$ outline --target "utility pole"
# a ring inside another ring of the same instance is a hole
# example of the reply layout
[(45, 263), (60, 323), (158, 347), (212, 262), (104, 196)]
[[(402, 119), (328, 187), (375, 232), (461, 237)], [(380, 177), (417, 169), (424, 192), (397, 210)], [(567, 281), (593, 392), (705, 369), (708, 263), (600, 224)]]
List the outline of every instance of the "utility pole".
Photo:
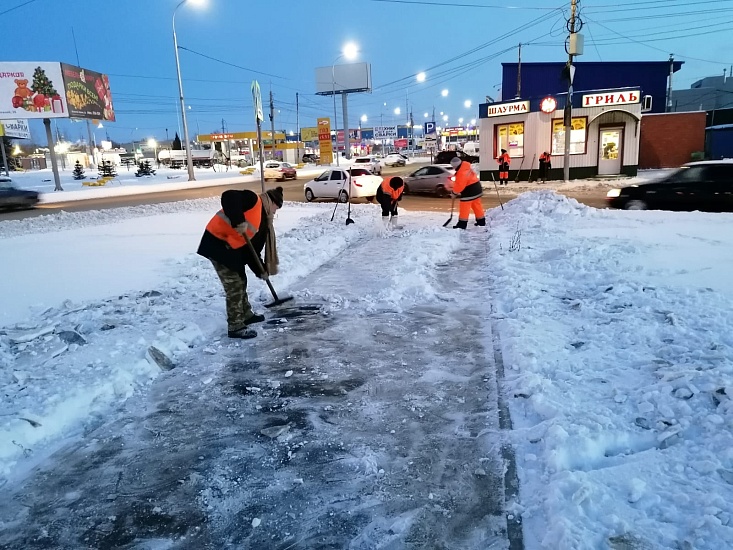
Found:
[(301, 161), (300, 150), (299, 145), (300, 147), (300, 137), (299, 114), (299, 94), (300, 93), (296, 92), (296, 150), (296, 163), (299, 163)]
[(517, 86), (516, 97), (517, 99), (521, 98), (521, 43), (519, 43), (518, 48), (518, 58), (517, 81)]
[(571, 133), (572, 127), (572, 106), (573, 84), (574, 69), (573, 64), (574, 50), (573, 46), (576, 22), (577, 0), (571, 0), (570, 33), (570, 38), (568, 41), (568, 89), (567, 100), (564, 112), (564, 154), (563, 173), (565, 182), (569, 182)]
[(665, 112), (671, 112), (672, 108), (672, 84), (674, 69), (674, 60), (672, 52), (669, 57), (669, 65), (670, 63), (669, 72), (668, 83), (666, 103), (665, 108)]
[(271, 157), (270, 155), (271, 160), (275, 160), (275, 133), (274, 110), (274, 103), (273, 98), (272, 89), (270, 89), (270, 110), (271, 132), (271, 136), (272, 142), (271, 147)]

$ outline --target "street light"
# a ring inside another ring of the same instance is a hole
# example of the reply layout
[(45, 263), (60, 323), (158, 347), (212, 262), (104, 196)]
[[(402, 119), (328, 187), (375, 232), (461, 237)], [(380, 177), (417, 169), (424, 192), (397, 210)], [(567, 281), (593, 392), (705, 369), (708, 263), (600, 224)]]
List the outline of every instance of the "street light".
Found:
[(424, 113), (424, 118), (428, 118), (429, 117), (429, 113), (427, 112)]
[[(349, 60), (355, 59), (358, 54), (358, 47), (354, 42), (350, 42), (345, 44), (340, 55), (336, 58), (332, 64), (332, 90), (334, 114), (334, 129), (336, 132), (336, 156), (337, 166), (340, 166), (338, 149), (339, 143), (337, 128), (337, 118), (335, 94), (335, 65), (337, 61), (343, 57)], [(348, 121), (344, 119), (345, 152), (348, 148), (349, 141), (348, 132)], [(344, 101), (344, 114), (346, 119), (346, 104)]]
[(417, 74), (416, 77), (417, 82), (421, 83), (425, 81), (426, 80), (426, 76), (425, 72), (421, 72)]
[(443, 89), (441, 92), (441, 96), (443, 97), (447, 97), (449, 94), (449, 93), (448, 89)]
[(180, 63), (178, 49), (177, 35), (175, 25), (175, 16), (178, 9), (186, 3), (190, 2), (195, 5), (203, 5), (204, 0), (182, 0), (173, 11), (172, 23), (177, 75), (179, 90), (180, 105), (183, 122), (184, 136), (186, 147), (186, 152), (189, 181), (195, 181), (189, 135), (184, 98), (180, 68)]
[(467, 108), (471, 108), (472, 104), (471, 100), (465, 100), (464, 103), (464, 107)]
[(367, 115), (365, 114), (363, 114), (360, 119), (362, 123), (366, 123), (368, 119)]

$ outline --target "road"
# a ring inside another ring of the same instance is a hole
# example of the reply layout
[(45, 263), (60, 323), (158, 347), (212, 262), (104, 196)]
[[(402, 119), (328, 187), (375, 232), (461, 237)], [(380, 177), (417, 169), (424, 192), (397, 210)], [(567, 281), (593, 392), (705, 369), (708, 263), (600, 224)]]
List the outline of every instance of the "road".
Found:
[[(33, 210), (17, 211), (0, 211), (0, 220), (15, 220), (55, 213), (61, 211), (74, 212), (162, 203), (219, 196), (226, 189), (250, 189), (256, 191), (260, 190), (260, 182), (243, 181), (242, 183), (126, 196), (97, 198), (85, 200), (53, 203), (39, 206)], [(438, 198), (426, 195), (422, 196), (408, 195), (401, 201), (400, 206), (407, 210), (432, 211), (448, 211), (450, 207), (450, 200), (446, 198)], [(567, 196), (575, 199), (584, 204), (597, 208), (606, 208), (605, 199), (605, 189), (596, 191), (584, 191), (562, 192)], [(277, 184), (284, 188), (284, 200), (289, 201), (304, 202), (303, 185), (311, 177), (301, 177), (295, 180)], [(496, 192), (485, 193), (482, 203), (486, 209), (500, 206), (499, 199), (504, 203), (516, 196), (520, 191), (512, 190), (511, 183), (509, 188), (498, 190), (498, 197)], [(406, 175), (414, 171), (415, 167), (404, 167), (400, 168), (384, 168), (383, 176)], [(274, 185), (268, 182), (268, 186)]]

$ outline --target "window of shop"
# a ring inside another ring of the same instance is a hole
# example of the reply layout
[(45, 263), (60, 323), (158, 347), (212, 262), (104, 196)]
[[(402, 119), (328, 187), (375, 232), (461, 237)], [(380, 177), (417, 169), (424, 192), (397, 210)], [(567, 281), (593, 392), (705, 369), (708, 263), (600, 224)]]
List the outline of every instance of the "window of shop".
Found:
[[(572, 119), (571, 123), (570, 146), (570, 154), (585, 154), (587, 141), (587, 117), (578, 117)], [(565, 152), (565, 132), (563, 119), (552, 119), (552, 155), (563, 155)]]
[(497, 154), (504, 148), (509, 154), (510, 158), (520, 157), (524, 156), (524, 122), (518, 122), (497, 126)]

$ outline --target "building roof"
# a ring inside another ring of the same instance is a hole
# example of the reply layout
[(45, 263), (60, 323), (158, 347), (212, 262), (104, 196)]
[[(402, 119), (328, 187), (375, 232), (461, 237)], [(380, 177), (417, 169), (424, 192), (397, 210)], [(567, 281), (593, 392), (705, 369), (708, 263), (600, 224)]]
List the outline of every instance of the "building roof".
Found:
[[(670, 62), (668, 61), (594, 61), (590, 62), (574, 61), (573, 65), (577, 67), (584, 67), (591, 68), (595, 67), (624, 66), (641, 67), (646, 66), (665, 67), (669, 68)], [(521, 62), (522, 67), (531, 66), (541, 67), (540, 66), (563, 68), (566, 64), (566, 61), (549, 61), (547, 62)], [(674, 72), (679, 71), (685, 61), (673, 61), (673, 68)], [(518, 65), (518, 62), (505, 62), (501, 65), (509, 67)]]

